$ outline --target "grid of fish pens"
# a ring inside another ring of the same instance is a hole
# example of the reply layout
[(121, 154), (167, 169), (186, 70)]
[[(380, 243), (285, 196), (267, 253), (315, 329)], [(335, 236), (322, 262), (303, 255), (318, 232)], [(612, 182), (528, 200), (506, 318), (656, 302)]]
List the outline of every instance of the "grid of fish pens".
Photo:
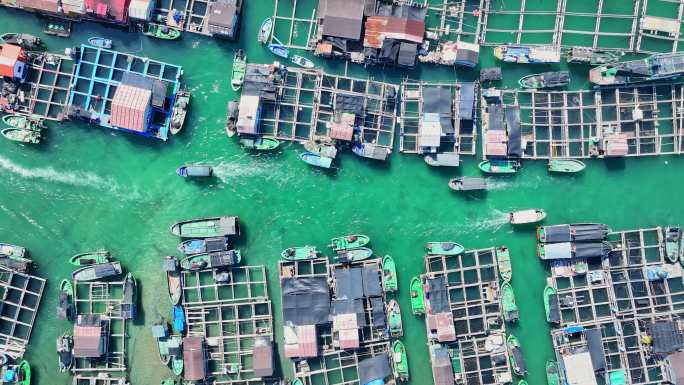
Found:
[(537, 2), (522, 0), (482, 0), (480, 10), (481, 14), (480, 41), (483, 45), (516, 44), (544, 44), (558, 46), (577, 46), (628, 51), (633, 51), (635, 47), (641, 0), (602, 0), (590, 2), (566, 0), (556, 0)]
[(668, 52), (674, 52), (681, 51), (680, 43), (682, 42), (681, 34), (684, 12), (684, 2), (664, 0), (642, 0), (641, 19), (640, 17), (636, 49), (639, 52), (649, 53)]
[(330, 137), (331, 123), (343, 113), (350, 113), (354, 115), (354, 126), (359, 128), (362, 141), (391, 149), (393, 145), (396, 116), (396, 104), (397, 88), (391, 84), (379, 82), (368, 79), (361, 79), (338, 75), (326, 74), (321, 71), (315, 71), (295, 69), (289, 69), (281, 82), (276, 83), (277, 91), (275, 100), (263, 100), (259, 125), (260, 134), (276, 136), (278, 139), (304, 142), (319, 137)]
[[(680, 84), (654, 84), (580, 91), (554, 91), (504, 90), (502, 99), (508, 105), (519, 106), (523, 159), (580, 158), (619, 156), (630, 157), (681, 154), (684, 131), (684, 87)], [(612, 146), (623, 149), (613, 154)], [(488, 130), (483, 126), (483, 137)]]
[(211, 9), (211, 4), (216, 0), (162, 0), (156, 2), (152, 14), (152, 19), (158, 22), (161, 22), (170, 27), (177, 28), (187, 32), (208, 36), (212, 36), (208, 29), (208, 20)]
[(500, 350), (494, 351), (488, 351), (486, 342), (492, 338), (500, 338), (505, 341), (506, 336), (501, 332), (496, 332), (487, 337), (477, 337), (459, 340), (457, 344), (457, 350), (450, 348), (450, 352), (453, 362), (456, 356), (459, 364), (456, 367), (460, 369), (460, 373), (454, 370), (454, 378), (461, 381), (465, 384), (496, 384), (511, 383), (512, 374), (507, 350), (504, 343)]
[(120, 377), (113, 377), (100, 375), (94, 376), (79, 375), (72, 378), (72, 385), (122, 385), (127, 384), (126, 378)]
[[(425, 146), (421, 142), (421, 125), (424, 120), (424, 114), (438, 112), (441, 118), (448, 116), (453, 127), (453, 135), (440, 135), (440, 145), (437, 153), (450, 153), (472, 155), (476, 154), (476, 144), (477, 126), (474, 120), (466, 121), (460, 119), (461, 111), (461, 84), (449, 83), (432, 83), (406, 80), (402, 83), (400, 117), (400, 151), (406, 153), (422, 153)], [(464, 100), (468, 107), (475, 108), (476, 100)], [(448, 93), (450, 97), (450, 103), (444, 103), (443, 93)], [(440, 95), (438, 100), (426, 96)]]
[(186, 271), (182, 271), (183, 293), (183, 306), (188, 327), (188, 334), (206, 337), (207, 345), (208, 371), (214, 379), (214, 384), (238, 384), (257, 383), (262, 380), (254, 375), (254, 353), (255, 340), (263, 338), (273, 342), (273, 320), (267, 288), (266, 271), (264, 266), (232, 267), (224, 272), (229, 275), (218, 284), (214, 278), (216, 273), (215, 269)]
[(440, 40), (457, 42), (464, 41), (470, 43), (477, 43), (479, 39), (482, 13), (478, 11), (480, 7), (480, 0), (420, 0), (412, 2), (416, 5), (422, 6), (427, 8), (427, 12), (425, 20), (426, 30), (437, 34)]
[(272, 32), (269, 38), (269, 43), (276, 43), (281, 44), (290, 49), (314, 50), (318, 39), (319, 21), (316, 16), (317, 9), (315, 5), (311, 6), (307, 6), (318, 2), (306, 2), (303, 6), (300, 0), (294, 0), (290, 1), (282, 0), (275, 0), (274, 13), (272, 17)]
[(99, 359), (82, 358), (76, 357), (72, 369), (73, 374), (89, 372), (123, 372), (127, 371), (126, 360), (126, 351), (127, 321), (123, 316), (121, 310), (124, 299), (124, 291), (125, 281), (108, 281), (104, 282), (94, 281), (73, 281), (74, 295), (75, 318), (83, 317), (96, 323), (100, 328), (102, 336), (105, 340), (104, 345), (105, 349)]
[(0, 268), (0, 314), (0, 352), (16, 360), (22, 358), (28, 344), (44, 289), (46, 280), (35, 276)]

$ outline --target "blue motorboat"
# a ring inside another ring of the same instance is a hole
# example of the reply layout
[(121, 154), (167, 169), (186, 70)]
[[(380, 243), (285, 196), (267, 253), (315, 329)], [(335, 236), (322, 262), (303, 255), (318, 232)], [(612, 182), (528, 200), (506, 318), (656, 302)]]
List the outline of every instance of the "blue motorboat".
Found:
[(287, 59), (289, 56), (289, 51), (284, 45), (275, 43), (272, 43), (268, 45), (268, 49), (274, 54), (283, 58)]
[(187, 240), (178, 245), (178, 250), (186, 255), (191, 255), (224, 251), (229, 250), (229, 241), (228, 237), (212, 237), (214, 238), (194, 239)]
[(111, 39), (107, 39), (102, 37), (92, 37), (88, 39), (89, 44), (93, 46), (105, 49), (111, 49), (113, 45), (113, 43)]
[(179, 305), (173, 305), (173, 327), (174, 331), (178, 333), (182, 333), (185, 329), (185, 317), (183, 308)]
[(330, 168), (333, 160), (333, 158), (325, 157), (319, 154), (311, 152), (305, 152), (299, 155), (300, 159), (310, 165), (327, 169)]

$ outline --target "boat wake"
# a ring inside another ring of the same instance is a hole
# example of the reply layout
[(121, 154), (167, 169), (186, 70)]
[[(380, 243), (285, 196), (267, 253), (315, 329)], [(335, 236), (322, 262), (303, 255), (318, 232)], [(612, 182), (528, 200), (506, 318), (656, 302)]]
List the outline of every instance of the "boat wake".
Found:
[(492, 232), (496, 232), (503, 226), (509, 223), (509, 216), (508, 212), (500, 211), (502, 210), (493, 209), (489, 215), (485, 218), (469, 223), (469, 227), (476, 230), (480, 231), (485, 230), (492, 230)]
[(265, 177), (269, 179), (277, 174), (276, 168), (279, 166), (276, 163), (258, 159), (248, 155), (242, 156), (235, 160), (225, 161), (217, 160), (218, 165), (214, 167), (214, 174), (221, 182), (226, 183), (232, 180), (244, 177)]

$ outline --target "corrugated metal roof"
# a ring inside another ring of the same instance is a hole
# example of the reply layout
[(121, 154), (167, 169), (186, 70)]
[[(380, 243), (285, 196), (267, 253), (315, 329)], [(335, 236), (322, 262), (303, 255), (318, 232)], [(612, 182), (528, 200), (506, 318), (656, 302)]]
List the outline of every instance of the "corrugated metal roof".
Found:
[(238, 117), (236, 127), (238, 133), (255, 134), (257, 133), (258, 117), (260, 102), (259, 96), (247, 95), (241, 97), (238, 109)]
[(203, 342), (202, 337), (185, 337), (183, 340), (183, 349), (184, 371), (184, 379), (194, 381), (203, 380), (206, 376), (206, 366)]
[(605, 152), (606, 156), (623, 156), (627, 155), (629, 151), (627, 137), (623, 134), (616, 134), (606, 138), (606, 145)]
[(118, 22), (125, 22), (127, 19), (127, 13), (130, 2), (130, 0), (85, 0), (84, 3), (87, 13), (93, 13), (97, 16), (103, 18), (110, 18)]
[(421, 147), (439, 147), (441, 142), (441, 132), (442, 128), (439, 119), (439, 114), (429, 113), (424, 113), (419, 126), (419, 138), (418, 142)]
[(256, 337), (255, 340), (253, 350), (253, 374), (257, 377), (267, 377), (272, 375), (274, 370), (273, 365), (274, 360), (273, 357), (273, 346), (271, 341), (265, 337)]
[(453, 316), (451, 312), (447, 312), (445, 313), (441, 313), (436, 315), (436, 319), (437, 339), (440, 342), (448, 342), (456, 340), (456, 335), (454, 323)]
[(74, 327), (74, 357), (101, 357), (104, 353), (105, 345), (102, 333), (102, 325), (99, 317), (93, 315), (89, 316), (79, 316)]
[(8, 44), (3, 44), (0, 48), (0, 76), (14, 78), (14, 69), (17, 62), (19, 60), (23, 57), (23, 49), (17, 46)]
[(297, 334), (299, 345), (299, 352), (298, 357), (304, 358), (309, 357), (316, 357), (318, 353), (317, 344), (317, 338), (315, 325), (307, 325), (303, 326), (297, 326)]
[(333, 139), (345, 140), (346, 141), (351, 141), (353, 136), (353, 127), (350, 125), (343, 122), (330, 122), (330, 132), (329, 136)]
[(322, 35), (342, 38), (346, 39), (359, 40), (361, 36), (362, 24), (364, 9), (364, 0), (328, 0), (319, 2), (319, 16), (323, 19), (322, 26)]
[(590, 353), (586, 351), (580, 353), (563, 356), (563, 364), (565, 368), (566, 378), (567, 385), (596, 385), (597, 383), (592, 364)]
[(132, 0), (128, 8), (129, 18), (138, 20), (142, 20), (149, 21), (151, 17), (151, 13), (153, 8), (153, 4), (151, 0)]
[(374, 48), (382, 48), (383, 39), (390, 39), (413, 42), (419, 44), (423, 42), (423, 38), (425, 31), (425, 23), (420, 21), (388, 16), (373, 16), (367, 18), (365, 25), (364, 46)]
[(111, 125), (117, 127), (139, 132), (146, 132), (149, 120), (149, 114), (152, 91), (122, 84), (118, 86), (111, 103)]
[(215, 26), (225, 28), (231, 30), (233, 29), (237, 21), (238, 8), (236, 0), (222, 0), (210, 3), (210, 10), (208, 20), (208, 26)]
[(339, 345), (341, 349), (357, 349), (360, 345), (358, 329), (349, 329), (347, 330), (339, 330)]

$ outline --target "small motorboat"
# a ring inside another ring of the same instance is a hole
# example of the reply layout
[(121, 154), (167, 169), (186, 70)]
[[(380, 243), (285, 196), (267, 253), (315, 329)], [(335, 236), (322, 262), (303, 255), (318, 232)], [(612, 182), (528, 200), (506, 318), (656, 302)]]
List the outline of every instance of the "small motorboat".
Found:
[(487, 189), (487, 184), (485, 178), (475, 177), (469, 177), (462, 177), (454, 178), (450, 179), (448, 184), (449, 188), (455, 191), (481, 191)]
[(2, 116), (2, 122), (10, 128), (15, 128), (29, 130), (39, 131), (45, 127), (42, 119), (35, 118), (17, 114), (11, 114)]
[(546, 364), (546, 369), (547, 385), (561, 385), (560, 373), (558, 365), (555, 361), (549, 360)]
[(275, 149), (279, 147), (280, 143), (278, 139), (269, 137), (258, 137), (254, 138), (241, 138), (239, 142), (242, 146), (246, 149), (258, 151), (270, 151)]
[(370, 238), (368, 236), (359, 234), (353, 234), (332, 238), (329, 246), (335, 251), (340, 251), (348, 249), (358, 248), (366, 246), (370, 242)]
[(554, 71), (550, 72), (546, 72), (537, 74), (527, 75), (519, 80), (519, 84), (522, 88), (535, 89), (539, 89), (561, 87), (569, 84), (570, 80), (570, 75), (569, 71)]
[(179, 264), (177, 259), (173, 256), (166, 256), (163, 263), (163, 269), (167, 275), (167, 288), (170, 300), (173, 305), (177, 305), (180, 301), (182, 296), (182, 292), (181, 275), (179, 271)]
[(398, 281), (395, 262), (390, 255), (385, 255), (382, 260), (382, 280), (383, 290), (386, 292), (396, 292), (398, 289)]
[(191, 255), (215, 252), (225, 251), (229, 250), (230, 243), (228, 237), (211, 237), (213, 238), (197, 239), (192, 239), (182, 242), (178, 247), (179, 251), (186, 255)]
[(238, 102), (232, 100), (228, 102), (226, 116), (226, 123), (225, 127), (227, 136), (232, 137), (237, 133), (236, 128), (237, 119), (238, 115), (238, 106), (239, 106)]
[(391, 299), (388, 303), (386, 307), (388, 324), (389, 331), (392, 338), (398, 338), (403, 336), (403, 326), (401, 316), (401, 312), (400, 307), (398, 303), (395, 299)]
[(73, 337), (70, 335), (65, 333), (57, 338), (56, 344), (58, 357), (58, 363), (60, 372), (63, 373), (67, 372), (73, 365), (74, 359), (72, 352), (73, 342)]
[(428, 242), (425, 247), (429, 255), (458, 255), (464, 252), (465, 248), (461, 245), (455, 242)]
[(0, 265), (7, 269), (16, 271), (24, 273), (27, 272), (29, 268), (32, 263), (32, 260), (26, 258), (13, 256), (0, 255)]
[(568, 53), (566, 58), (568, 63), (592, 65), (602, 65), (612, 63), (619, 61), (622, 54), (616, 52), (601, 50), (584, 47), (573, 47)]
[(483, 172), (489, 174), (509, 174), (516, 173), (521, 164), (517, 161), (513, 160), (505, 160), (487, 160), (483, 161), (478, 164), (478, 168)]
[(223, 267), (228, 267), (238, 265), (241, 261), (241, 254), (239, 250), (229, 250), (226, 251), (192, 255), (187, 257), (180, 262), (181, 268), (187, 270), (202, 270)]
[(187, 115), (190, 102), (191, 98), (191, 93), (185, 90), (179, 90), (176, 94), (172, 112), (170, 127), (170, 132), (173, 136), (177, 134), (182, 130)]
[(6, 255), (4, 256), (23, 258), (27, 256), (27, 249), (24, 247), (7, 243), (0, 243), (0, 255)]
[(665, 252), (667, 259), (672, 263), (677, 263), (681, 251), (680, 248), (683, 236), (683, 230), (679, 227), (667, 227), (665, 231), (664, 237), (665, 245)]
[(147, 27), (143, 33), (144, 35), (159, 39), (166, 40), (175, 40), (180, 38), (182, 34), (181, 30), (163, 25), (152, 23), (147, 23)]
[(356, 155), (365, 158), (384, 161), (387, 159), (391, 152), (389, 148), (370, 143), (356, 143), (352, 148), (352, 152)]
[(78, 269), (72, 273), (72, 278), (76, 281), (91, 281), (116, 276), (122, 274), (122, 268), (120, 262), (109, 262), (106, 263), (91, 265)]
[(24, 33), (7, 33), (0, 35), (0, 42), (5, 44), (9, 44), (18, 46), (28, 51), (42, 50), (46, 48), (44, 44), (40, 38), (36, 36), (30, 34)]
[(3, 136), (7, 139), (13, 141), (30, 144), (36, 144), (40, 143), (42, 137), (40, 132), (32, 130), (17, 128), (4, 128), (0, 133)]
[(234, 56), (232, 71), (231, 86), (233, 90), (237, 92), (242, 86), (244, 80), (247, 64), (247, 58), (243, 49), (239, 49)]
[(494, 57), (504, 62), (524, 64), (534, 64), (559, 63), (561, 58), (560, 48), (553, 46), (528, 46), (506, 45), (494, 47)]
[(164, 365), (168, 365), (171, 360), (171, 356), (169, 350), (168, 342), (169, 332), (169, 327), (168, 323), (165, 318), (160, 316), (158, 320), (154, 321), (154, 322), (151, 328), (152, 336), (156, 339), (157, 343), (160, 362)]
[(110, 49), (113, 47), (113, 43), (111, 39), (109, 39), (101, 37), (92, 37), (88, 39), (88, 43), (93, 46), (100, 48), (106, 49)]
[(334, 140), (330, 139), (321, 140), (319, 139), (304, 141), (303, 146), (306, 151), (325, 157), (333, 159), (337, 156), (338, 151)]
[(272, 44), (268, 44), (268, 48), (274, 55), (287, 59), (289, 56), (289, 50), (284, 45), (275, 43), (270, 43)]
[(299, 55), (293, 55), (291, 59), (292, 63), (304, 68), (309, 69), (315, 68), (315, 66), (314, 62), (306, 58)]
[(425, 314), (425, 301), (423, 293), (423, 285), (420, 277), (416, 276), (411, 279), (410, 285), (410, 301), (413, 313), (419, 316)]
[(514, 373), (519, 376), (525, 376), (527, 373), (527, 371), (523, 356), (518, 339), (514, 335), (510, 334), (507, 339), (507, 347), (509, 354), (510, 362)]
[(220, 217), (214, 217), (195, 219), (177, 222), (170, 227), (170, 231), (172, 234), (182, 238), (205, 238), (229, 236), (240, 236), (239, 216), (222, 216)]
[(299, 158), (303, 161), (310, 165), (317, 167), (329, 169), (332, 164), (333, 158), (326, 157), (316, 153), (310, 152), (306, 152), (299, 154)]
[(201, 165), (186, 165), (179, 167), (176, 171), (177, 175), (185, 178), (208, 177), (213, 177), (213, 169), (211, 166)]
[(501, 301), (504, 321), (509, 322), (517, 322), (519, 318), (519, 310), (515, 300), (515, 296), (512, 285), (508, 281), (504, 281), (501, 286)]
[(392, 345), (392, 365), (394, 378), (395, 378), (401, 381), (409, 381), (409, 368), (407, 360), (407, 354), (405, 346), (400, 340), (395, 340)]
[(123, 292), (123, 296), (120, 305), (120, 309), (121, 317), (126, 320), (129, 319), (135, 319), (137, 314), (137, 303), (136, 299), (137, 291), (137, 282), (130, 271), (126, 276), (124, 283)]
[(459, 154), (455, 153), (440, 153), (434, 154), (425, 155), (424, 158), (425, 163), (431, 166), (436, 167), (442, 166), (447, 167), (458, 167), (460, 164), (460, 158)]
[(369, 248), (363, 247), (348, 249), (337, 251), (335, 257), (338, 262), (343, 263), (350, 263), (360, 261), (369, 258), (373, 255), (373, 251)]
[(509, 214), (509, 219), (510, 223), (515, 225), (526, 224), (537, 223), (543, 220), (546, 216), (545, 210), (539, 209), (529, 209), (527, 210), (523, 210), (511, 212)]
[(257, 38), (258, 42), (263, 44), (267, 42), (271, 34), (272, 29), (273, 25), (273, 21), (269, 16), (268, 18), (264, 19), (260, 27)]
[(99, 250), (101, 251), (96, 251), (77, 254), (73, 256), (69, 259), (69, 263), (76, 266), (83, 266), (110, 262), (111, 258), (109, 251), (105, 250)]
[(292, 261), (301, 260), (315, 259), (319, 257), (319, 253), (315, 246), (303, 246), (299, 247), (291, 247), (286, 249), (282, 251), (281, 256), (283, 259)]
[(548, 164), (548, 171), (554, 173), (577, 173), (583, 171), (586, 167), (585, 163), (575, 159), (551, 159)]
[(504, 282), (510, 282), (512, 278), (512, 267), (510, 257), (509, 249), (505, 246), (501, 246), (496, 249), (496, 253), (497, 265), (499, 270), (499, 274)]

